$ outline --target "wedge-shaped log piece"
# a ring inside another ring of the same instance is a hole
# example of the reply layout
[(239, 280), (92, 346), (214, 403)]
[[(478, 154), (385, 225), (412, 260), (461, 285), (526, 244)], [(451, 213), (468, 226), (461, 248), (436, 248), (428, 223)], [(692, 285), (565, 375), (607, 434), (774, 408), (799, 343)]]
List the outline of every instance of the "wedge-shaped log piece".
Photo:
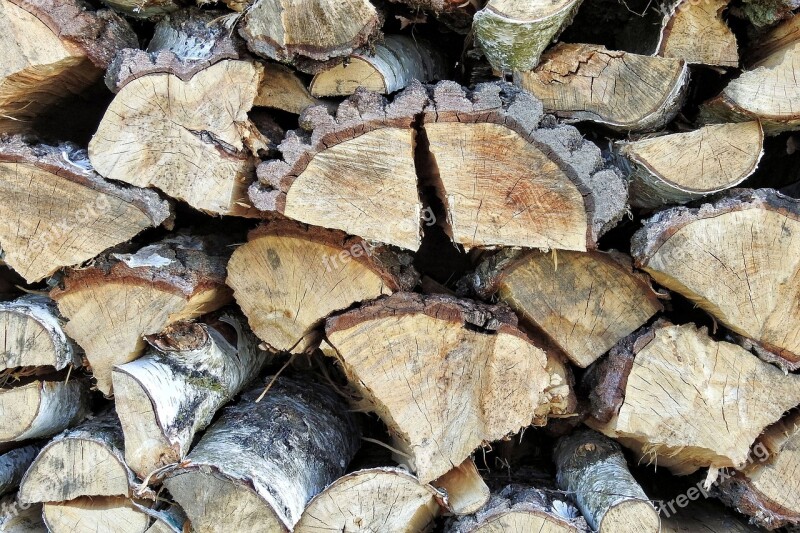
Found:
[[(410, 293), (399, 293), (327, 319), (325, 331), (329, 347), (324, 351), (338, 359), (350, 382), (365, 399), (367, 408), (376, 412), (387, 425), (404, 460), (425, 484), (446, 473), (455, 465), (461, 464), (482, 442), (497, 440), (532, 424), (544, 424), (549, 415), (569, 414), (575, 406), (566, 368), (551, 365), (551, 358), (516, 327), (516, 318), (508, 308), (485, 305), (444, 296), (423, 296)], [(480, 372), (464, 371), (479, 368)]]
[(217, 422), (210, 427), (188, 456), (187, 463), (169, 473), (164, 483), (176, 501), (185, 511), (194, 529), (209, 532), (287, 532), (293, 529), (309, 500), (342, 475), (359, 446), (359, 431), (352, 416), (342, 401), (332, 390), (311, 382), (277, 378), (259, 404), (255, 401), (262, 391), (261, 387), (246, 393), (238, 403), (225, 409)]
[(74, 499), (83, 496), (132, 496), (136, 479), (134, 474), (125, 463), (123, 455), (123, 432), (115, 411), (111, 408), (72, 429), (65, 431), (46, 444), (26, 473), (21, 483), (18, 498), (22, 503), (59, 502)]
[(24, 475), (42, 447), (42, 443), (40, 442), (19, 447), (6, 452), (0, 455), (0, 495), (16, 490)]
[(488, 503), (476, 513), (449, 521), (445, 527), (446, 533), (528, 533), (533, 531), (552, 533), (588, 533), (590, 530), (581, 514), (567, 499), (557, 492), (524, 485), (509, 485), (493, 495)]
[(254, 101), (254, 106), (273, 108), (299, 115), (307, 108), (314, 105), (326, 105), (324, 101), (314, 98), (298, 75), (290, 68), (280, 64), (270, 63), (263, 63), (264, 74), (256, 97)]
[(50, 533), (90, 533), (102, 531), (118, 533), (144, 533), (153, 519), (140, 508), (152, 503), (135, 501), (122, 497), (104, 496), (106, 497), (83, 497), (64, 502), (52, 502), (43, 504), (42, 517)]
[(17, 501), (15, 494), (10, 494), (0, 498), (0, 531), (7, 533), (49, 533), (42, 519), (42, 504), (37, 504), (31, 505), (21, 504)]
[(542, 105), (529, 94), (505, 83), (480, 84), (470, 93), (454, 82), (440, 82), (433, 90), (433, 105), (426, 108), (423, 129), (429, 152), (428, 160), (420, 172), (433, 181), (448, 212), (446, 230), (456, 242), (467, 248), (482, 246), (514, 246), (584, 250), (594, 247), (599, 236), (615, 225), (624, 213), (627, 196), (625, 184), (615, 170), (605, 167), (598, 147), (587, 141), (572, 126), (553, 126), (551, 117), (542, 125)]
[(431, 485), (438, 489), (443, 495), (442, 502), (447, 510), (454, 515), (468, 515), (476, 512), (488, 502), (491, 496), (491, 490), (484, 481), (471, 457), (464, 460), (461, 464), (454, 467), (448, 472), (431, 482)]
[[(99, 173), (105, 177), (143, 187), (151, 186), (200, 210), (214, 214), (249, 216), (255, 215), (246, 200), (246, 190), (252, 178), (255, 162), (251, 149), (263, 144), (260, 134), (247, 116), (256, 96), (262, 75), (262, 66), (248, 61), (222, 60), (184, 80), (172, 72), (153, 73), (138, 77), (134, 76), (121, 88), (110, 105), (89, 145), (89, 158)], [(137, 68), (134, 65), (117, 67), (123, 71)]]
[(662, 57), (681, 59), (690, 64), (696, 64), (729, 67), (739, 67), (739, 58), (736, 37), (722, 18), (722, 13), (727, 7), (731, 0), (711, 0), (700, 2), (689, 0), (682, 0), (677, 2), (668, 21), (662, 30), (657, 54)]
[(0, 67), (0, 133), (12, 133), (30, 130), (34, 119), (44, 110), (66, 97), (79, 93), (100, 79), (116, 50), (137, 45), (137, 37), (128, 24), (118, 15), (108, 9), (96, 10), (80, 0), (0, 0), (0, 31), (4, 59)]
[(706, 122), (723, 122), (760, 120), (767, 134), (772, 135), (787, 131), (800, 129), (800, 83), (793, 74), (800, 68), (800, 34), (797, 30), (800, 19), (799, 14), (768, 33), (754, 52), (755, 59), (741, 75), (729, 82), (722, 92), (702, 105), (700, 111), (699, 120)]
[(309, 87), (311, 94), (316, 97), (339, 96), (352, 95), (359, 86), (384, 95), (406, 88), (414, 80), (425, 82), (444, 79), (446, 75), (444, 57), (426, 41), (401, 35), (389, 35), (382, 43), (376, 44), (373, 50), (357, 53), (350, 56), (346, 62), (320, 72), (315, 75)]
[(88, 411), (88, 388), (85, 381), (73, 378), (69, 382), (55, 381), (33, 381), (27, 384), (9, 388), (0, 389), (0, 418), (5, 421), (0, 428), (0, 443), (17, 442), (53, 435), (81, 421)]
[(358, 302), (369, 300), (400, 290), (412, 290), (418, 280), (410, 255), (394, 252), (384, 247), (375, 246), (357, 237), (350, 237), (339, 231), (310, 227), (289, 220), (273, 220), (250, 232), (247, 243), (237, 248), (229, 261), (227, 283), (234, 291), (234, 295), (255, 333), (274, 350), (301, 352), (318, 344), (320, 335), (315, 329), (323, 319), (335, 311), (343, 310)]
[(583, 0), (533, 0), (522, 2), (511, 0), (489, 0), (485, 6), (474, 15), (473, 29), (477, 42), (494, 69), (503, 72), (532, 70), (538, 63), (542, 52), (571, 22)]
[(800, 201), (786, 197), (770, 189), (732, 191), (697, 209), (676, 208), (663, 211), (648, 220), (632, 240), (632, 253), (637, 265), (650, 273), (657, 282), (686, 296), (732, 330), (755, 341), (763, 348), (783, 358), (792, 369), (800, 363)]
[[(766, 427), (780, 419), (784, 412), (800, 403), (800, 375), (786, 375), (778, 368), (762, 361), (738, 345), (712, 340), (705, 330), (691, 325), (676, 326), (660, 320), (651, 328), (636, 333), (621, 342), (610, 357), (632, 361), (627, 365), (609, 364), (598, 367), (599, 383), (617, 384), (592, 406), (593, 415), (588, 424), (638, 453), (644, 460), (654, 462), (678, 474), (688, 474), (704, 467), (741, 467), (747, 462), (751, 444)], [(605, 372), (619, 375), (603, 376)]]
[(184, 458), (195, 435), (209, 424), (217, 410), (240, 392), (245, 385), (257, 376), (269, 357), (257, 348), (258, 340), (247, 328), (243, 318), (227, 313), (218, 318), (210, 317), (203, 323), (178, 323), (167, 327), (162, 334), (149, 339), (155, 348), (137, 360), (114, 368), (112, 379), (115, 395), (115, 405), (124, 433), (126, 462), (143, 479), (155, 470)]
[(177, 235), (143, 248), (132, 254), (108, 254), (97, 259), (90, 268), (68, 271), (61, 286), (50, 292), (63, 316), (69, 319), (64, 329), (84, 350), (99, 390), (108, 395), (112, 390), (111, 374), (113, 366), (135, 360), (145, 348), (144, 336), (157, 333), (170, 324), (195, 317), (216, 310), (232, 300), (231, 291), (224, 284), (226, 263), (228, 259), (227, 243), (213, 237)]
[(554, 453), (554, 460), (557, 466), (557, 481), (560, 488), (572, 495), (592, 530), (601, 533), (660, 533), (659, 515), (642, 488), (630, 473), (621, 448), (616, 442), (594, 431), (587, 429), (580, 429), (559, 440)]
[(239, 31), (246, 40), (250, 49), (260, 56), (284, 62), (307, 64), (312, 60), (317, 62), (350, 55), (354, 50), (363, 46), (380, 35), (381, 18), (375, 7), (367, 0), (316, 0), (300, 3), (289, 0), (256, 0), (245, 9)]
[(355, 471), (338, 479), (309, 502), (294, 529), (298, 533), (326, 533), (332, 531), (351, 533), (361, 531), (388, 531), (400, 533), (421, 533), (428, 530), (440, 511), (437, 501), (438, 494), (432, 487), (420, 483), (416, 477), (403, 469), (394, 467), (378, 467)]
[(684, 61), (677, 59), (646, 56), (619, 51), (611, 51), (599, 45), (561, 43), (546, 52), (536, 69), (515, 74), (515, 83), (532, 93), (543, 102), (544, 110), (573, 121), (593, 121), (618, 131), (649, 131), (659, 129), (673, 119), (681, 107), (688, 84), (689, 70)]
[(643, 325), (663, 308), (645, 275), (633, 273), (631, 258), (619, 252), (561, 252), (550, 254), (537, 251), (523, 251), (503, 250), (483, 261), (467, 281), (482, 298), (489, 298), (495, 294), (516, 311), (518, 315), (542, 331), (578, 366), (586, 367), (611, 348), (619, 341)]
[(5, 262), (29, 282), (39, 281), (62, 267), (76, 265), (92, 258), (108, 248), (129, 240), (144, 229), (159, 225), (170, 217), (169, 205), (154, 192), (106, 181), (93, 171), (84, 151), (70, 144), (50, 146), (41, 144), (29, 145), (19, 137), (0, 138), (0, 211), (6, 222), (0, 226), (0, 244)]
[(64, 322), (57, 309), (55, 302), (45, 296), (27, 295), (12, 301), (0, 303), (0, 346), (4, 347), (0, 353), (0, 370), (21, 367), (49, 366), (60, 371), (70, 365), (77, 367), (81, 366), (81, 349), (64, 332)]
[(255, 207), (263, 211), (274, 211), (301, 222), (344, 231), (349, 234), (413, 250), (420, 246), (420, 222), (422, 207), (417, 188), (417, 178), (414, 161), (415, 133), (412, 125), (428, 101), (426, 90), (417, 83), (402, 92), (390, 104), (380, 95), (361, 90), (339, 106), (335, 119), (329, 115), (325, 107), (310, 107), (301, 115), (300, 123), (307, 131), (290, 131), (279, 147), (285, 159), (263, 162), (258, 169), (259, 182), (250, 187), (250, 197)]
[(725, 476), (715, 488), (714, 492), (721, 500), (741, 513), (749, 516), (754, 523), (771, 530), (779, 527), (800, 524), (800, 475), (797, 470), (797, 465), (800, 458), (800, 413), (794, 411), (784, 419), (770, 427), (759, 439), (756, 450), (762, 453), (753, 453), (752, 458), (742, 470)]
[[(738, 185), (755, 171), (763, 154), (763, 130), (758, 122), (744, 122), (713, 125), (709, 125), (692, 132), (671, 134), (630, 142), (623, 142), (618, 145), (619, 152), (630, 164), (630, 202), (634, 207), (653, 208), (671, 204), (683, 204)], [(674, 154), (682, 154), (679, 159)]]

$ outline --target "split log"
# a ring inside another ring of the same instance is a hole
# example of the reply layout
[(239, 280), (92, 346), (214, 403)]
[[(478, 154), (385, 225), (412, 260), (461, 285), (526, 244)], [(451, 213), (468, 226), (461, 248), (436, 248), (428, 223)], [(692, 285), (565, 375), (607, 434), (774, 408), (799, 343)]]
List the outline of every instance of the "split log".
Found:
[[(365, 408), (375, 411), (388, 426), (396, 448), (403, 454), (398, 459), (416, 472), (421, 482), (426, 483), (446, 473), (455, 465), (461, 464), (481, 443), (497, 440), (532, 424), (543, 425), (549, 416), (567, 415), (575, 408), (575, 400), (567, 377), (549, 365), (553, 360), (516, 327), (516, 318), (509, 309), (438, 295), (425, 296), (409, 293), (399, 293), (327, 319), (325, 328), (327, 344), (326, 353), (336, 358), (352, 384), (365, 401)], [(480, 368), (482, 372), (464, 372), (471, 368)]]
[(689, 70), (684, 61), (677, 59), (646, 56), (610, 50), (598, 45), (561, 43), (546, 52), (536, 69), (515, 74), (515, 83), (533, 94), (543, 102), (544, 110), (571, 121), (593, 121), (620, 132), (636, 132), (657, 130), (671, 121), (681, 108), (688, 86)]
[(731, 0), (682, 0), (676, 3), (668, 20), (661, 32), (657, 53), (662, 57), (681, 59), (690, 64), (696, 64), (738, 68), (739, 58), (736, 37), (722, 18), (722, 13), (727, 7)]
[(130, 26), (118, 15), (107, 9), (96, 10), (79, 0), (0, 0), (0, 33), (3, 37), (4, 60), (0, 66), (0, 133), (22, 132), (31, 130), (33, 120), (43, 111), (67, 97), (79, 93), (99, 80), (117, 49), (137, 46), (137, 38)]
[(691, 503), (685, 508), (676, 509), (675, 513), (670, 516), (662, 514), (661, 518), (662, 528), (661, 533), (696, 533), (700, 531), (707, 533), (766, 533), (763, 529), (751, 525), (739, 515), (734, 513), (726, 513), (720, 505), (711, 505), (707, 503)]
[(558, 493), (530, 486), (518, 485), (508, 485), (492, 497), (488, 504), (475, 514), (450, 521), (445, 528), (446, 533), (528, 533), (533, 531), (552, 533), (588, 533), (590, 529), (575, 507)]
[(170, 218), (169, 205), (154, 192), (117, 184), (105, 180), (92, 170), (85, 152), (70, 144), (52, 146), (27, 144), (20, 137), (0, 138), (0, 211), (7, 223), (0, 225), (0, 239), (4, 261), (30, 283), (43, 279), (62, 267), (76, 265), (92, 258), (108, 248), (129, 240), (144, 229), (158, 226)]
[(474, 15), (473, 30), (477, 42), (494, 69), (503, 72), (532, 70), (538, 63), (542, 52), (571, 22), (583, 0), (557, 0), (553, 1), (537, 0), (525, 2), (517, 2), (513, 0), (489, 0), (485, 6)]
[(24, 475), (42, 447), (42, 443), (33, 443), (13, 449), (0, 455), (0, 496), (16, 490), (20, 483)]
[(345, 96), (352, 95), (359, 86), (381, 94), (393, 93), (409, 86), (413, 79), (425, 83), (446, 78), (445, 60), (439, 51), (426, 41), (401, 35), (388, 35), (382, 43), (376, 44), (372, 50), (353, 54), (345, 62), (319, 72), (313, 78), (309, 88), (311, 94), (316, 97)]
[(488, 299), (494, 295), (514, 309), (519, 316), (546, 334), (567, 356), (571, 362), (581, 367), (586, 367), (610, 349), (619, 341), (643, 325), (654, 315), (663, 309), (646, 276), (633, 272), (631, 258), (619, 252), (561, 252), (549, 254), (538, 251), (523, 251), (503, 250), (483, 261), (468, 278), (468, 283), (481, 298)]
[(42, 506), (39, 504), (30, 505), (26, 504), (20, 504), (16, 499), (16, 495), (12, 494), (0, 498), (0, 531), (7, 533), (49, 533), (42, 519)]
[(345, 57), (380, 37), (382, 17), (369, 0), (315, 0), (305, 3), (298, 3), (287, 0), (255, 0), (245, 9), (238, 31), (246, 40), (250, 49), (257, 55), (287, 63), (292, 63), (302, 70), (313, 70), (316, 63), (327, 61), (332, 58)]
[(0, 352), (0, 371), (20, 367), (49, 366), (58, 371), (70, 366), (75, 367), (82, 366), (81, 357), (82, 351), (64, 332), (64, 320), (59, 314), (55, 303), (48, 297), (36, 295), (26, 295), (13, 301), (0, 303), (0, 344), (3, 348)]
[(620, 446), (615, 442), (596, 432), (586, 429), (580, 429), (559, 440), (554, 452), (554, 460), (557, 466), (557, 481), (560, 488), (571, 493), (591, 529), (603, 533), (658, 533), (660, 529), (660, 520), (657, 512), (642, 488), (630, 473)]
[(784, 412), (800, 403), (800, 376), (784, 373), (776, 367), (763, 361), (737, 345), (712, 340), (705, 330), (692, 325), (676, 326), (660, 320), (653, 327), (633, 334), (612, 351), (609, 362), (596, 368), (594, 381), (607, 389), (596, 392), (589, 425), (632, 449), (645, 461), (653, 461), (677, 474), (688, 474), (705, 467), (719, 468), (744, 466), (748, 459), (751, 445), (766, 427), (780, 419)]
[(722, 93), (701, 105), (699, 120), (706, 123), (735, 122), (759, 120), (768, 136), (787, 131), (800, 129), (800, 84), (793, 74), (800, 66), (800, 35), (796, 30), (800, 17), (799, 15), (777, 28), (765, 37), (755, 53), (756, 58), (740, 76), (729, 82)]
[[(756, 170), (763, 154), (764, 134), (759, 122), (745, 122), (706, 126), (691, 132), (671, 134), (618, 144), (619, 153), (630, 163), (630, 201), (632, 206), (650, 209), (671, 204), (684, 204), (710, 194), (734, 187), (742, 182)], [(676, 159), (676, 153), (682, 156)]]
[(632, 254), (638, 267), (643, 268), (660, 284), (684, 295), (735, 332), (751, 339), (768, 351), (785, 360), (788, 367), (795, 368), (800, 364), (800, 226), (800, 201), (786, 197), (770, 189), (732, 191), (699, 208), (673, 208), (654, 215), (633, 237)]
[(760, 526), (771, 530), (780, 527), (800, 524), (800, 478), (797, 471), (797, 465), (800, 458), (800, 413), (794, 412), (769, 428), (759, 439), (748, 463), (742, 470), (730, 474), (720, 474), (721, 479), (714, 489), (714, 493), (724, 502), (739, 512), (751, 517), (752, 521)]
[(294, 529), (295, 533), (325, 533), (333, 531), (345, 533), (353, 533), (363, 531), (383, 531), (399, 533), (422, 533), (428, 530), (440, 511), (437, 501), (438, 494), (430, 485), (421, 484), (415, 476), (400, 468), (392, 467), (379, 467), (355, 471), (338, 479), (309, 502)]
[(35, 381), (12, 388), (0, 389), (0, 419), (5, 421), (0, 428), (0, 443), (17, 442), (53, 435), (81, 421), (88, 411), (88, 389), (86, 381), (74, 378), (68, 382), (58, 381)]
[(277, 378), (260, 403), (256, 404), (256, 398), (262, 391), (261, 387), (246, 393), (236, 405), (226, 408), (217, 422), (211, 426), (189, 454), (184, 465), (169, 472), (164, 484), (176, 501), (185, 511), (194, 529), (209, 532), (252, 532), (263, 531), (290, 532), (299, 519), (307, 502), (332, 482), (340, 477), (359, 446), (359, 431), (352, 416), (339, 397), (329, 389), (313, 383)]
[(237, 302), (247, 317), (254, 332), (273, 350), (303, 352), (318, 345), (320, 335), (316, 328), (322, 320), (333, 312), (345, 309), (358, 302), (369, 300), (400, 290), (412, 290), (418, 280), (410, 255), (396, 253), (384, 247), (375, 246), (357, 237), (349, 237), (343, 232), (310, 227), (292, 221), (275, 219), (250, 232), (247, 243), (237, 248), (228, 265), (228, 284), (233, 290)]
[(61, 502), (50, 502), (43, 505), (43, 519), (50, 533), (92, 533), (102, 531), (118, 533), (143, 533), (147, 530), (152, 518), (140, 508), (143, 502), (135, 502), (125, 497), (105, 497), (82, 497), (71, 501)]
[(132, 254), (111, 253), (98, 258), (91, 267), (67, 272), (60, 286), (51, 291), (51, 296), (57, 303), (60, 311), (68, 320), (65, 330), (84, 350), (99, 390), (108, 396), (112, 391), (111, 375), (113, 366), (135, 360), (145, 348), (143, 336), (157, 333), (170, 324), (196, 317), (215, 310), (232, 301), (231, 291), (224, 285), (225, 264), (228, 259), (227, 243), (215, 237), (177, 235), (143, 248)]
[(625, 210), (627, 194), (624, 182), (614, 169), (606, 168), (597, 146), (588, 141), (572, 126), (554, 126), (550, 117), (544, 121), (540, 102), (509, 84), (498, 83), (480, 84), (470, 93), (454, 82), (441, 82), (432, 90), (432, 105), (426, 106), (422, 131), (429, 155), (421, 166), (423, 174), (431, 180), (448, 212), (445, 231), (467, 249), (480, 246), (515, 246), (580, 250), (595, 247), (598, 238), (620, 220)]
[(491, 492), (478, 471), (473, 459), (471, 457), (430, 483), (443, 495), (442, 502), (445, 508), (454, 515), (468, 515), (476, 512), (488, 502), (491, 496)]
[(210, 317), (203, 323), (180, 323), (169, 326), (159, 335), (148, 339), (156, 349), (135, 361), (114, 368), (113, 377), (116, 410), (124, 432), (125, 458), (131, 469), (144, 479), (155, 470), (184, 459), (194, 436), (208, 425), (219, 408), (229, 401), (257, 376), (269, 358), (257, 348), (258, 339), (248, 331), (243, 318), (225, 313), (217, 319)]
[(74, 428), (58, 435), (44, 446), (26, 473), (20, 485), (18, 500), (24, 503), (61, 502), (85, 496), (113, 496), (132, 497), (137, 478), (126, 464), (123, 455), (124, 443), (122, 429), (114, 409), (109, 408), (104, 412)]
[(314, 105), (328, 106), (325, 102), (313, 97), (304, 83), (292, 69), (280, 64), (263, 63), (264, 74), (253, 105), (277, 109), (299, 115), (307, 108)]

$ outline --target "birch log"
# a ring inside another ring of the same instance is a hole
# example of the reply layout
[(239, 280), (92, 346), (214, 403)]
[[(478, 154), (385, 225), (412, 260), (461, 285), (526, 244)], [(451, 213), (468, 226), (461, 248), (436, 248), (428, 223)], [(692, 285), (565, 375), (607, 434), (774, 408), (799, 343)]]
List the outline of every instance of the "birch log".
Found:
[(12, 491), (16, 491), (24, 475), (42, 447), (42, 442), (29, 444), (15, 448), (0, 455), (0, 496)]
[(42, 508), (41, 504), (20, 504), (16, 499), (16, 494), (10, 494), (0, 498), (0, 531), (7, 533), (49, 533), (42, 519)]
[(83, 497), (64, 502), (50, 502), (44, 504), (42, 513), (43, 519), (50, 533), (94, 533), (103, 531), (117, 533), (144, 533), (152, 521), (150, 516), (139, 508), (148, 502), (137, 502), (121, 497), (103, 497)]
[(0, 427), (0, 443), (17, 442), (53, 435), (81, 421), (88, 411), (88, 388), (85, 380), (74, 378), (68, 382), (58, 381), (32, 381), (26, 384), (13, 387), (0, 389), (0, 418), (6, 422)]

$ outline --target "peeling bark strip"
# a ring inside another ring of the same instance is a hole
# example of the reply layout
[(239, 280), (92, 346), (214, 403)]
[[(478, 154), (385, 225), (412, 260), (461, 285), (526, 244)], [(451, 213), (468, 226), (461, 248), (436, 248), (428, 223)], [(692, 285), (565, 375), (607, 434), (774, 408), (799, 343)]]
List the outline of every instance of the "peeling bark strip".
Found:
[[(661, 320), (652, 327), (634, 334), (624, 344), (633, 365), (610, 365), (600, 369), (606, 372), (627, 372), (627, 376), (594, 376), (597, 383), (620, 383), (621, 401), (614, 399), (614, 390), (606, 396), (606, 402), (620, 406), (606, 422), (590, 418), (587, 424), (634, 450), (645, 461), (653, 462), (678, 474), (689, 474), (701, 468), (742, 467), (747, 462), (751, 444), (766, 427), (780, 419), (784, 412), (800, 403), (800, 376), (784, 373), (774, 366), (764, 362), (737, 345), (712, 340), (704, 329), (698, 329), (693, 325), (676, 326)], [(658, 416), (653, 416), (654, 408), (658, 410)]]
[(135, 475), (125, 463), (123, 455), (123, 435), (121, 426), (114, 409), (110, 409), (57, 436), (44, 446), (23, 478), (18, 495), (19, 501), (23, 503), (58, 502), (75, 499), (81, 496), (132, 496), (136, 479)]
[(759, 121), (705, 126), (693, 132), (669, 134), (652, 138), (618, 144), (618, 151), (631, 164), (631, 171), (628, 177), (631, 183), (630, 192), (631, 205), (643, 208), (653, 208), (673, 204), (684, 204), (710, 194), (734, 187), (742, 182), (756, 170), (763, 154), (764, 135)]
[(17, 502), (15, 494), (10, 494), (0, 498), (0, 529), (5, 533), (46, 533), (47, 531), (42, 519), (42, 506), (38, 504), (26, 506), (22, 506)]
[(16, 490), (20, 483), (25, 473), (39, 452), (42, 446), (41, 442), (30, 444), (13, 449), (0, 455), (0, 496)]
[(63, 316), (68, 319), (65, 330), (84, 350), (99, 390), (108, 396), (112, 391), (111, 374), (114, 365), (126, 363), (140, 356), (145, 346), (143, 336), (158, 333), (169, 324), (197, 317), (220, 308), (232, 300), (231, 291), (224, 284), (226, 263), (228, 259), (227, 239), (179, 234), (143, 248), (132, 254), (110, 253), (96, 259), (91, 267), (67, 272), (61, 285), (50, 292)]
[(294, 529), (295, 533), (316, 533), (370, 531), (381, 531), (399, 533), (422, 533), (429, 530), (440, 510), (437, 500), (438, 493), (431, 487), (420, 483), (415, 476), (400, 468), (392, 467), (379, 467), (355, 471), (336, 480), (309, 502)]
[(683, 0), (676, 3), (668, 20), (661, 32), (657, 53), (661, 57), (681, 59), (690, 64), (712, 65), (728, 67), (739, 67), (739, 57), (736, 38), (722, 18), (722, 12), (728, 7), (730, 0)]
[(503, 250), (481, 262), (466, 281), (480, 297), (486, 299), (495, 294), (517, 312), (519, 316), (541, 330), (578, 366), (586, 367), (610, 349), (619, 341), (646, 323), (649, 319), (663, 308), (651, 286), (649, 278), (633, 271), (631, 258), (619, 252), (559, 252), (555, 255), (538, 251)]
[(4, 133), (24, 132), (31, 128), (31, 123), (42, 111), (66, 97), (79, 93), (100, 79), (112, 56), (118, 49), (137, 46), (137, 38), (128, 24), (118, 15), (107, 9), (95, 10), (82, 0), (0, 0), (0, 32), (4, 59), (0, 67), (0, 130)]
[[(570, 386), (569, 370), (537, 347), (516, 326), (516, 318), (509, 309), (441, 296), (425, 296), (409, 293), (399, 293), (327, 319), (325, 331), (329, 346), (325, 352), (337, 358), (351, 383), (365, 399), (365, 407), (375, 411), (388, 426), (396, 447), (404, 453), (402, 458), (425, 484), (444, 474), (470, 456), (482, 443), (497, 440), (532, 424), (544, 424), (549, 416), (567, 415), (574, 409), (575, 399)], [(464, 372), (471, 368), (482, 368), (480, 373)]]
[(675, 208), (661, 212), (645, 222), (645, 226), (633, 236), (632, 253), (637, 265), (650, 273), (657, 282), (687, 297), (735, 332), (751, 339), (765, 349), (786, 360), (793, 369), (800, 365), (800, 201), (782, 195), (771, 189), (748, 190), (742, 189), (726, 193), (699, 208)]
[(139, 507), (144, 506), (150, 506), (153, 502), (136, 501), (121, 497), (82, 497), (66, 502), (52, 502), (44, 504), (42, 513), (43, 519), (50, 533), (73, 533), (77, 531), (93, 532), (106, 531), (112, 531), (116, 533), (144, 533), (152, 521), (151, 517)]
[(672, 120), (681, 108), (688, 87), (689, 71), (683, 60), (646, 56), (619, 51), (611, 51), (600, 45), (560, 43), (545, 53), (540, 64), (534, 70), (515, 74), (515, 83), (543, 101), (544, 109), (570, 121), (593, 121), (617, 131), (651, 131), (661, 128)]
[(19, 442), (53, 435), (81, 421), (88, 411), (88, 393), (86, 381), (74, 378), (67, 382), (35, 381), (9, 389), (0, 389), (0, 420), (5, 421), (0, 428), (0, 443)]
[(159, 468), (183, 460), (195, 435), (209, 424), (217, 410), (230, 400), (258, 375), (269, 358), (257, 348), (258, 339), (248, 331), (242, 317), (224, 313), (218, 320), (207, 319), (205, 323), (180, 323), (169, 326), (159, 335), (150, 339), (155, 348), (138, 360), (116, 367), (113, 372), (116, 411), (120, 419), (125, 438), (125, 458), (130, 468), (143, 479)]
[(532, 532), (561, 533), (589, 533), (590, 529), (575, 507), (566, 499), (556, 492), (525, 485), (508, 485), (492, 496), (487, 505), (473, 515), (450, 520), (445, 527), (446, 533), (528, 533)]
[(400, 35), (388, 35), (382, 43), (376, 44), (373, 50), (357, 53), (350, 56), (347, 62), (319, 72), (314, 77), (309, 87), (311, 94), (316, 97), (352, 95), (360, 87), (382, 94), (393, 93), (409, 86), (413, 79), (425, 83), (446, 78), (446, 72), (443, 54), (426, 41)]
[(64, 321), (58, 312), (55, 302), (45, 296), (25, 295), (13, 301), (0, 303), (0, 370), (21, 367), (50, 366), (59, 371), (70, 365), (77, 367), (82, 366), (81, 359), (82, 351), (73, 340), (67, 337), (63, 329)]
[(601, 533), (658, 533), (661, 527), (658, 514), (643, 490), (630, 473), (620, 445), (596, 432), (586, 429), (579, 429), (568, 436), (560, 438), (553, 455), (557, 466), (557, 481), (560, 488), (570, 493), (592, 529)]
[(259, 387), (245, 394), (238, 403), (224, 410), (220, 419), (210, 427), (188, 456), (189, 463), (170, 472), (164, 484), (186, 513), (194, 529), (207, 532), (290, 532), (299, 519), (307, 502), (342, 474), (358, 448), (360, 433), (353, 418), (339, 397), (327, 388), (314, 383), (278, 378), (259, 404), (254, 402), (264, 388)]
[(84, 151), (71, 144), (50, 145), (25, 143), (19, 136), (0, 138), (0, 211), (6, 220), (0, 227), (0, 241), (4, 261), (30, 283), (41, 280), (62, 267), (76, 265), (88, 260), (105, 250), (130, 239), (143, 230), (160, 225), (171, 216), (169, 205), (153, 192), (107, 181), (93, 171)]
[(523, 2), (512, 0), (489, 0), (485, 7), (476, 13), (473, 23), (473, 29), (478, 44), (495, 70), (505, 72), (530, 70), (538, 64), (541, 53), (571, 22), (583, 0), (530, 0)]
[(319, 324), (333, 312), (348, 308), (355, 303), (373, 299), (401, 290), (413, 290), (420, 278), (412, 265), (413, 256), (369, 243), (358, 237), (349, 237), (343, 232), (312, 227), (288, 220), (275, 219), (250, 232), (247, 243), (237, 248), (228, 265), (228, 283), (254, 332), (273, 349), (299, 353), (317, 346), (320, 340)]

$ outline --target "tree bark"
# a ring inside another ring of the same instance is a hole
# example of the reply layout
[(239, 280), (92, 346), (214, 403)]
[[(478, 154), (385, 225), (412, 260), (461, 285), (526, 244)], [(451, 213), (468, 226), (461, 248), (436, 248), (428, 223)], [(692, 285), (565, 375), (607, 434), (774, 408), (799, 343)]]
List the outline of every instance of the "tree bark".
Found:
[(24, 475), (42, 447), (42, 443), (34, 443), (18, 447), (0, 455), (0, 495), (4, 495), (17, 489)]
[(83, 497), (65, 502), (50, 502), (43, 505), (43, 519), (50, 533), (91, 533), (101, 531), (112, 531), (116, 533), (143, 533), (148, 530), (151, 519), (149, 515), (141, 510), (139, 506), (143, 504), (152, 505), (145, 502), (136, 502), (123, 497), (105, 497)]
[(88, 387), (84, 380), (74, 378), (68, 382), (58, 381), (34, 381), (11, 388), (0, 389), (0, 418), (6, 421), (0, 428), (0, 443), (17, 442), (53, 435), (81, 421), (88, 411)]

